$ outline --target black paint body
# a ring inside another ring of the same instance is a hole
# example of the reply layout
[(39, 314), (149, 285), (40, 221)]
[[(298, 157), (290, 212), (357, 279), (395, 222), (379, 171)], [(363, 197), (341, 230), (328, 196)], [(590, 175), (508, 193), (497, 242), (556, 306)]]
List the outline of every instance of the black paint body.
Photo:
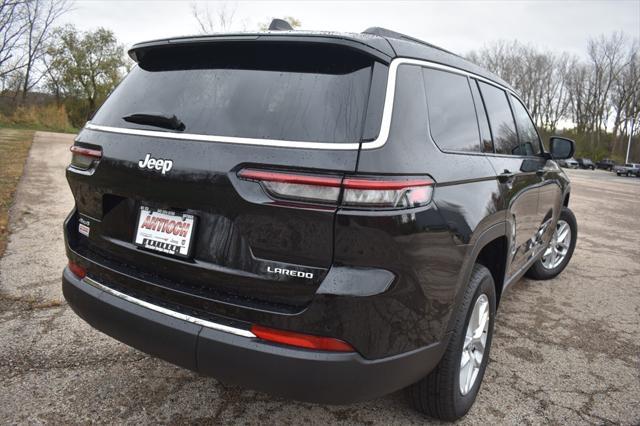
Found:
[[(247, 329), (253, 324), (342, 339), (353, 346), (362, 360), (372, 361), (445, 345), (458, 303), (473, 265), (487, 246), (502, 247), (495, 261), (504, 265), (496, 280), (498, 294), (523, 275), (549, 241), (563, 203), (568, 202), (569, 181), (546, 152), (531, 156), (510, 156), (486, 152), (467, 153), (442, 151), (431, 138), (424, 89), (419, 83), (421, 66), (408, 64), (399, 67), (389, 137), (383, 146), (376, 149), (337, 150), (292, 148), (169, 139), (85, 129), (77, 136), (76, 145), (102, 149), (102, 159), (88, 172), (69, 167), (66, 174), (77, 205), (65, 223), (67, 255), (74, 262), (86, 268), (89, 277), (119, 291), (193, 316)], [(323, 206), (297, 207), (276, 203), (256, 183), (239, 180), (236, 172), (244, 167), (318, 172), (331, 175), (428, 176), (435, 182), (432, 201), (426, 206), (404, 210), (360, 210)], [(230, 37), (236, 42), (333, 43), (371, 55), (378, 62), (373, 84), (385, 87), (389, 65), (395, 57), (419, 59), (453, 67), (508, 88), (504, 82), (460, 58), (419, 43), (374, 36), (305, 33), (301, 35)], [(133, 244), (136, 217), (141, 204), (188, 213), (198, 218), (192, 259), (178, 259), (142, 250)], [(173, 161), (173, 169), (165, 175), (139, 168), (137, 163), (148, 154)], [(409, 384), (428, 373), (435, 363), (426, 362), (403, 383), (381, 384), (373, 394), (381, 394)], [(268, 266), (313, 272), (313, 279), (268, 274)], [(157, 349), (148, 351), (190, 368), (217, 375), (202, 359), (196, 364), (183, 363)], [(82, 315), (94, 326), (120, 338), (108, 325), (108, 316)], [(163, 40), (133, 47), (138, 60), (145, 51), (165, 48), (169, 43)], [(79, 290), (65, 273), (65, 293), (73, 306)], [(174, 40), (173, 45), (225, 42), (220, 38)], [(368, 122), (380, 115), (370, 111), (363, 132), (378, 133), (380, 124)], [(78, 233), (79, 215), (92, 223), (88, 238)], [(437, 362), (440, 351), (433, 350), (432, 361)], [(475, 105), (479, 115), (484, 112), (482, 105)], [(379, 108), (385, 98), (373, 100)], [(505, 180), (499, 176), (507, 171), (511, 175)], [(384, 92), (372, 92), (372, 99)], [(132, 345), (136, 340), (121, 338)]]

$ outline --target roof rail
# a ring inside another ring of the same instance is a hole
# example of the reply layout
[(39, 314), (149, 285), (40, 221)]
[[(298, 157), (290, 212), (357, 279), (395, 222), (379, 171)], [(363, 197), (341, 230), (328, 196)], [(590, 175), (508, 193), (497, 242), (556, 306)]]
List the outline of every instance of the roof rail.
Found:
[(288, 21), (282, 19), (274, 18), (271, 22), (268, 28), (269, 31), (292, 31), (293, 29), (289, 22), (286, 22)]
[(424, 45), (451, 54), (455, 56), (459, 56), (459, 55), (438, 46), (410, 36), (404, 34), (380, 27), (371, 27), (362, 32), (363, 34), (367, 34), (380, 36), (390, 38), (412, 41), (413, 42)]

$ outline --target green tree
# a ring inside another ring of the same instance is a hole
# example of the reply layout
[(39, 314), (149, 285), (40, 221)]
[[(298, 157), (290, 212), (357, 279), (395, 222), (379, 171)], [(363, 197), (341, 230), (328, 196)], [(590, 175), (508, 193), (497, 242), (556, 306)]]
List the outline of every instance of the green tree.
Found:
[(126, 64), (123, 46), (119, 44), (112, 31), (101, 28), (94, 31), (80, 32), (71, 24), (57, 30), (55, 40), (49, 48), (50, 59), (48, 77), (48, 84), (50, 88), (54, 88), (58, 97), (64, 97), (72, 123), (77, 126), (81, 125), (88, 116), (93, 113), (120, 81), (124, 73)]

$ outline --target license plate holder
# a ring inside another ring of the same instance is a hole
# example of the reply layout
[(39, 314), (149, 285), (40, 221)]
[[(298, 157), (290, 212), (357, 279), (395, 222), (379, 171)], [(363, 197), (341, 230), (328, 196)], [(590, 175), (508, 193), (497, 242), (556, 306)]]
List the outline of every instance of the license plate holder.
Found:
[(138, 247), (158, 253), (181, 258), (190, 258), (191, 256), (197, 217), (191, 214), (185, 213), (176, 213), (175, 211), (153, 208), (141, 204), (138, 214), (134, 238), (134, 244)]

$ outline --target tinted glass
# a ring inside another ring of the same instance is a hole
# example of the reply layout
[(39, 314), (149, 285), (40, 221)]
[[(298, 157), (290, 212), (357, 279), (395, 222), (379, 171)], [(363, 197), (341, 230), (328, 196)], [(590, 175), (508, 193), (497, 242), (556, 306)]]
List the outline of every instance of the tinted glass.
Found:
[(512, 113), (505, 92), (497, 87), (481, 82), (479, 84), (489, 119), (496, 153), (514, 155), (518, 155), (519, 147), (518, 138)]
[(460, 75), (428, 68), (424, 68), (423, 72), (427, 97), (428, 111), (431, 135), (438, 146), (443, 150), (464, 151), (480, 151), (478, 127), (475, 110), (471, 93), (467, 78)]
[[(423, 143), (427, 143), (427, 121), (426, 117), (428, 116), (423, 79), (422, 68), (415, 65), (401, 65), (397, 71), (394, 102), (390, 130), (394, 144), (405, 147), (416, 141)], [(402, 151), (402, 155), (406, 155), (406, 153)], [(397, 149), (393, 151), (401, 151)]]
[(365, 125), (362, 137), (363, 140), (373, 140), (379, 135), (381, 124), (381, 118), (383, 114), (384, 102), (388, 77), (388, 66), (375, 61), (373, 66), (370, 93), (366, 109)]
[(526, 109), (518, 99), (510, 95), (513, 111), (517, 126), (520, 143), (519, 151), (524, 153), (520, 155), (535, 155), (540, 153), (540, 143), (538, 135), (534, 125), (528, 114)]
[(474, 79), (470, 80), (472, 93), (479, 125), (481, 140), (484, 152), (493, 152), (494, 150), (486, 111), (476, 82)]
[(364, 55), (342, 48), (322, 46), (268, 45), (252, 42), (230, 46), (168, 48), (163, 51), (147, 53), (96, 114), (92, 122), (101, 125), (167, 131), (161, 128), (125, 122), (122, 117), (132, 114), (151, 114), (174, 115), (185, 124), (185, 133), (238, 137), (336, 143), (360, 141), (371, 79), (372, 60)]

